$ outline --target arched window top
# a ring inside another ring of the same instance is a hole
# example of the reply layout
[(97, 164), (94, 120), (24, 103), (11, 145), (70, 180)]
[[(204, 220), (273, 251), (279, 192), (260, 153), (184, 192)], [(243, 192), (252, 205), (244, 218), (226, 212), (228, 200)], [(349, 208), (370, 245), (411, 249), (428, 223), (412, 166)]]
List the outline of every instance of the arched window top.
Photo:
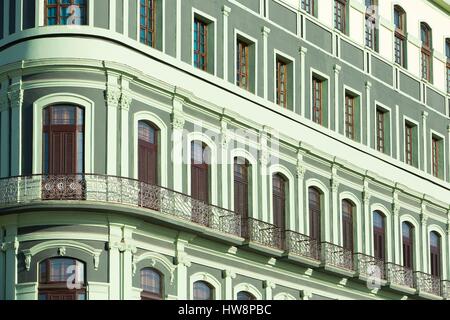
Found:
[(84, 124), (84, 109), (78, 106), (72, 105), (52, 105), (43, 109), (43, 126), (54, 125), (75, 125), (80, 126)]
[(441, 237), (440, 234), (435, 231), (431, 231), (430, 234), (430, 246), (435, 248), (439, 248), (440, 246)]
[(395, 5), (394, 8), (394, 23), (397, 31), (399, 31), (403, 34), (406, 30), (406, 13), (402, 7), (398, 5)]
[(195, 140), (191, 142), (191, 158), (192, 164), (209, 164), (211, 160), (211, 151), (207, 144), (201, 141)]
[(343, 201), (342, 199), (342, 212), (344, 217), (346, 216), (350, 218), (351, 218), (353, 213), (353, 209), (355, 206), (356, 205), (352, 201), (348, 199), (344, 199)]
[(143, 268), (140, 273), (141, 277), (141, 288), (143, 291), (141, 295), (142, 299), (162, 299), (163, 295), (163, 277), (160, 272), (155, 269), (151, 268)]
[(373, 223), (374, 227), (380, 229), (384, 229), (384, 228), (385, 220), (384, 222), (385, 217), (383, 213), (379, 211), (374, 211), (373, 216)]
[(193, 285), (193, 299), (196, 300), (213, 300), (214, 298), (214, 290), (212, 286), (208, 282), (204, 281), (196, 281)]
[(279, 173), (275, 173), (274, 175), (273, 173), (273, 189), (276, 191), (280, 191), (280, 192), (285, 190), (285, 185), (288, 180), (283, 174)]
[(319, 188), (312, 186), (308, 188), (309, 196), (310, 201), (315, 201), (320, 202), (320, 198), (323, 193), (322, 192)]
[(235, 177), (242, 179), (243, 181), (247, 181), (248, 175), (248, 169), (250, 165), (248, 160), (242, 157), (235, 157), (234, 160), (234, 173)]
[(412, 224), (406, 221), (402, 223), (402, 235), (404, 239), (412, 240), (413, 232), (414, 227), (413, 226)]
[(61, 284), (65, 286), (67, 282), (73, 279), (74, 284), (78, 284), (84, 287), (85, 281), (85, 268), (84, 263), (78, 260), (71, 258), (61, 258), (52, 258), (42, 261), (39, 265), (39, 284)]
[(138, 137), (140, 141), (146, 142), (150, 144), (157, 144), (157, 131), (159, 130), (156, 126), (149, 122), (144, 120), (142, 120), (138, 122)]
[(88, 0), (45, 0), (45, 17), (46, 25), (87, 25), (87, 12)]
[(421, 22), (421, 36), (422, 46), (430, 49), (432, 45), (432, 31), (430, 27), (427, 23), (423, 22)]
[(247, 291), (241, 291), (237, 293), (237, 300), (256, 300), (256, 297), (254, 295)]

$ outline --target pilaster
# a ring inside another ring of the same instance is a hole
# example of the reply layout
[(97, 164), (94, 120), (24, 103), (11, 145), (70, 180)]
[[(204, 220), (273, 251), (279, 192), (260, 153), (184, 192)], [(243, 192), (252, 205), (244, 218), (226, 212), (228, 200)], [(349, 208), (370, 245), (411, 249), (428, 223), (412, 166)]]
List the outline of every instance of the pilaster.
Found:
[[(327, 221), (327, 216), (330, 215), (325, 213), (325, 226), (331, 226), (329, 231), (326, 231), (325, 236), (326, 237), (325, 241), (329, 242), (331, 240), (333, 243), (338, 245), (341, 244), (340, 237), (340, 224), (341, 226), (340, 217), (338, 191), (340, 183), (337, 173), (337, 168), (336, 164), (333, 164), (332, 169), (332, 177), (330, 182), (331, 190), (331, 207), (332, 221)], [(329, 234), (327, 237), (327, 233)]]
[(11, 110), (10, 119), (11, 119), (10, 136), (11, 141), (10, 148), (10, 175), (15, 176), (21, 175), (22, 161), (21, 151), (22, 149), (22, 109), (24, 92), (22, 88), (22, 81), (20, 77), (12, 78), (12, 83), (9, 88), (8, 96), (9, 98)]
[(340, 129), (339, 122), (339, 117), (340, 111), (339, 113), (340, 100), (339, 87), (340, 89), (339, 82), (339, 75), (341, 70), (341, 66), (336, 64), (333, 68), (334, 72), (334, 130), (339, 133), (339, 127)]
[(300, 89), (301, 96), (300, 98), (301, 108), (300, 112), (301, 116), (306, 117), (305, 111), (306, 109), (306, 83), (308, 83), (308, 74), (306, 71), (306, 55), (307, 51), (308, 51), (306, 47), (300, 47), (299, 53), (300, 53), (301, 74)]
[(191, 267), (191, 262), (189, 257), (185, 250), (185, 246), (187, 245), (188, 241), (178, 238), (176, 242), (176, 255), (175, 260), (177, 280), (177, 294), (178, 300), (188, 300), (188, 289), (187, 268)]
[(117, 150), (118, 148), (117, 143), (118, 125), (117, 121), (118, 117), (117, 115), (121, 94), (120, 88), (118, 83), (118, 79), (119, 75), (115, 73), (107, 72), (107, 88), (105, 93), (107, 114), (107, 145), (106, 147), (107, 151), (106, 158), (106, 169), (107, 175), (111, 175), (113, 176), (117, 175)]
[(233, 281), (236, 277), (236, 273), (229, 269), (227, 269), (222, 271), (222, 276), (223, 278), (225, 283), (223, 291), (223, 299), (226, 300), (234, 300), (233, 293)]
[(184, 162), (183, 155), (183, 140), (184, 142), (183, 132), (185, 121), (183, 113), (183, 109), (184, 99), (176, 94), (174, 95), (173, 102), (173, 106), (171, 118), (172, 118), (172, 131), (173, 129), (172, 137), (173, 149), (172, 147), (173, 176), (173, 189), (179, 192), (183, 192), (183, 166)]
[[(9, 147), (10, 143), (9, 139), (10, 125), (10, 113), (8, 96), (5, 88), (1, 90), (0, 93), (0, 177), (5, 177), (10, 176), (10, 162)], [(4, 82), (2, 86), (4, 88), (6, 82)]]
[[(270, 29), (269, 28), (264, 26), (261, 30), (263, 41), (263, 66), (268, 66), (268, 37), (270, 33)], [(263, 70), (263, 98), (266, 99), (268, 98), (268, 89), (269, 91), (268, 84), (268, 72), (266, 67), (264, 67)]]
[(4, 296), (6, 300), (16, 300), (17, 269), (18, 265), (17, 260), (17, 256), (19, 247), (19, 243), (17, 237), (17, 224), (10, 224), (5, 227), (6, 234), (1, 245), (0, 251), (4, 252), (5, 261), (4, 266), (5, 278), (5, 285)]
[[(424, 111), (422, 111), (422, 128), (423, 148), (423, 156), (422, 154), (423, 162), (423, 166), (422, 170), (426, 172), (431, 173), (431, 171), (428, 166), (428, 154), (429, 156), (428, 147), (428, 141), (427, 126), (427, 122), (428, 112)], [(420, 163), (420, 158), (419, 161)]]
[(222, 7), (223, 21), (223, 34), (224, 32), (223, 41), (223, 77), (225, 81), (228, 81), (228, 40), (229, 42), (228, 35), (228, 18), (231, 11), (231, 8), (225, 5)]
[(232, 208), (230, 207), (229, 190), (229, 171), (228, 173), (230, 167), (233, 163), (234, 159), (231, 159), (231, 164), (228, 154), (228, 148), (230, 140), (229, 134), (227, 132), (227, 122), (223, 117), (221, 120), (221, 161), (219, 162), (221, 170), (221, 184), (220, 182), (221, 190), (220, 194), (222, 198), (221, 206), (226, 209)]
[[(121, 84), (121, 95), (119, 107), (120, 109), (120, 130), (121, 134), (120, 147), (121, 160), (120, 162), (121, 170), (121, 175), (125, 177), (131, 177), (129, 162), (129, 157), (130, 153), (129, 142), (130, 141), (129, 134), (129, 112), (132, 100), (132, 95), (129, 89), (130, 79), (124, 78), (122, 75)], [(135, 136), (134, 139), (138, 139)]]
[[(370, 81), (366, 81), (365, 85), (366, 95), (366, 105), (365, 109), (366, 115), (366, 144), (368, 147), (372, 147), (371, 130), (371, 89), (372, 85)], [(362, 136), (361, 139), (362, 141)]]
[(276, 287), (276, 285), (274, 282), (267, 280), (265, 280), (263, 284), (263, 286), (265, 290), (265, 300), (273, 300), (273, 289), (277, 288)]
[(297, 215), (298, 219), (297, 230), (299, 233), (306, 234), (305, 226), (307, 221), (306, 216), (308, 211), (305, 207), (304, 194), (304, 178), (306, 171), (303, 161), (303, 154), (301, 150), (298, 150), (297, 155), (297, 169), (296, 167), (297, 187), (298, 192), (297, 195), (297, 200), (296, 202), (298, 206), (297, 212), (299, 213)]
[(394, 241), (392, 241), (392, 245), (394, 248), (394, 254), (393, 259), (391, 255), (391, 261), (398, 265), (402, 265), (402, 260), (400, 254), (401, 251), (400, 246), (402, 245), (402, 241), (399, 239), (402, 239), (402, 233), (399, 214), (400, 210), (400, 206), (398, 198), (398, 191), (394, 191), (393, 195), (392, 206), (392, 211), (393, 237)]
[(267, 146), (268, 141), (268, 137), (266, 132), (261, 132), (260, 139), (260, 157), (259, 159), (260, 165), (259, 165), (261, 181), (261, 188), (259, 193), (260, 201), (260, 210), (259, 214), (257, 218), (264, 221), (270, 221), (269, 214), (268, 202), (268, 198), (271, 194), (268, 189), (268, 177), (269, 173), (268, 171), (269, 157), (268, 144)]
[(422, 200), (421, 209), (421, 214), (420, 218), (421, 218), (420, 230), (421, 240), (421, 259), (422, 257), (421, 266), (421, 271), (428, 273), (429, 268), (428, 267), (428, 234), (427, 225), (428, 218), (426, 210), (426, 204), (424, 200)]
[(370, 205), (371, 193), (369, 189), (368, 183), (368, 179), (366, 177), (364, 180), (363, 198), (364, 222), (364, 253), (368, 255), (373, 255), (372, 244), (372, 222), (370, 209)]

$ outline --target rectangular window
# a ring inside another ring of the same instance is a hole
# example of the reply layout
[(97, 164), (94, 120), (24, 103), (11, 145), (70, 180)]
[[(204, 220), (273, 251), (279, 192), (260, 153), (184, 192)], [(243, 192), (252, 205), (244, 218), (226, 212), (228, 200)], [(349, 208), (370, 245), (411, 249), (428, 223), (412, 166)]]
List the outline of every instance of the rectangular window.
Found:
[(450, 63), (448, 60), (447, 65), (447, 92), (450, 93)]
[(334, 27), (343, 33), (347, 32), (346, 31), (346, 4), (347, 6), (346, 0), (335, 0), (334, 3)]
[(385, 112), (379, 109), (378, 108), (376, 112), (377, 132), (377, 150), (383, 153), (385, 153), (386, 144), (385, 141)]
[(439, 156), (440, 150), (439, 145), (439, 141), (437, 138), (433, 137), (432, 140), (432, 172), (433, 176), (438, 177), (439, 177), (439, 167), (440, 167), (439, 163), (440, 161)]
[(87, 25), (87, 14), (86, 16), (87, 8), (87, 0), (45, 0), (45, 19), (46, 25)]
[(366, 11), (365, 14), (365, 42), (366, 46), (374, 50), (377, 50), (377, 32), (376, 27), (377, 7), (376, 0), (365, 0)]
[(405, 123), (405, 161), (407, 164), (415, 166), (416, 164), (414, 155), (416, 151), (415, 147), (415, 138), (414, 136), (415, 126), (409, 123)]
[(249, 90), (249, 45), (241, 40), (238, 40), (237, 47), (237, 53), (236, 51), (237, 59), (237, 67), (236, 82), (239, 87)]
[(403, 66), (404, 66), (404, 45), (405, 47), (404, 39), (397, 35), (395, 37), (395, 62), (400, 65)]
[(313, 91), (312, 89), (313, 102), (312, 119), (314, 122), (318, 124), (323, 125), (323, 98), (322, 100), (323, 83), (322, 81), (314, 78), (313, 81)]
[(140, 0), (140, 42), (148, 45), (155, 48), (156, 42), (156, 0)]
[(195, 17), (194, 22), (194, 66), (202, 70), (207, 71), (208, 65), (208, 24), (201, 20)]
[(431, 81), (431, 56), (429, 52), (425, 50), (422, 50), (422, 55), (421, 53), (422, 61), (422, 78), (428, 81)]
[(355, 139), (355, 98), (348, 95), (346, 95), (345, 98), (345, 133), (347, 137), (353, 140)]
[(277, 98), (277, 104), (285, 108), (287, 108), (288, 93), (287, 85), (288, 87), (288, 73), (287, 64), (282, 61), (278, 59), (277, 62), (276, 74), (277, 74), (276, 84)]

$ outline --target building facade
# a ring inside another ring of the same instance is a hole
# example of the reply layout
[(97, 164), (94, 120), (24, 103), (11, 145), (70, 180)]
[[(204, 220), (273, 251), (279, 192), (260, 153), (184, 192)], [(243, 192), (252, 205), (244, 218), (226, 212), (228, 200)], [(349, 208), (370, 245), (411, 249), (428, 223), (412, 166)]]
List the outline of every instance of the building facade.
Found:
[(0, 300), (7, 299), (268, 299), (448, 299), (450, 295), (450, 31), (449, 4), (443, 0), (431, 1), (321, 0), (0, 0)]

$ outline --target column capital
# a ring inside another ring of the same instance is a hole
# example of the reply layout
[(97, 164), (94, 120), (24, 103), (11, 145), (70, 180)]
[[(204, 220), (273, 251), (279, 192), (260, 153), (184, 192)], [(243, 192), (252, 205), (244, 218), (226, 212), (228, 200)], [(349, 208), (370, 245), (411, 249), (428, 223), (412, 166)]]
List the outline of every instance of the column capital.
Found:
[(173, 113), (171, 119), (172, 117), (172, 125), (173, 129), (183, 130), (185, 123), (185, 119), (182, 113)]
[(224, 269), (226, 270), (222, 270), (222, 277), (224, 278), (228, 278), (235, 279), (236, 277), (236, 273), (230, 269)]
[(191, 265), (191, 261), (187, 253), (183, 252), (179, 252), (175, 258), (174, 262), (175, 262), (174, 264), (178, 266), (190, 267)]
[(306, 55), (306, 54), (308, 50), (306, 47), (301, 46), (299, 49), (300, 54), (302, 55)]
[(428, 116), (429, 115), (427, 111), (422, 111), (422, 118), (425, 120)]
[(368, 90), (370, 90), (372, 86), (372, 83), (370, 81), (366, 81), (365, 84), (365, 88)]
[(369, 190), (364, 190), (363, 193), (363, 200), (366, 204), (367, 203), (369, 202), (372, 195), (371, 194)]
[(120, 104), (120, 108), (124, 110), (129, 111), (131, 103), (133, 99), (130, 92), (124, 91), (122, 91), (121, 95)]
[(274, 289), (276, 288), (276, 284), (272, 281), (268, 280), (265, 280), (263, 283), (263, 287), (266, 288)]
[(118, 107), (121, 97), (121, 91), (118, 86), (109, 86), (109, 84), (107, 88), (105, 91), (105, 98), (107, 103), (107, 107)]
[(120, 252), (130, 252), (134, 255), (137, 251), (137, 247), (132, 244), (128, 242), (124, 241), (110, 241), (107, 243), (107, 247), (110, 251), (112, 249), (116, 249)]
[(396, 216), (400, 215), (399, 214), (400, 209), (401, 207), (399, 203), (398, 202), (394, 202), (392, 205), (393, 214)]
[(229, 16), (229, 15), (231, 12), (231, 8), (225, 5), (222, 8), (222, 12), (224, 16)]
[(296, 173), (298, 178), (300, 179), (304, 179), (304, 176), (306, 172), (306, 168), (300, 163), (298, 163), (296, 169)]
[(450, 124), (449, 123), (447, 127), (447, 131), (450, 135)]
[(336, 74), (340, 73), (341, 69), (342, 69), (340, 65), (336, 64), (333, 66), (333, 69)]
[(21, 89), (17, 89), (8, 92), (8, 97), (11, 104), (11, 108), (15, 108), (21, 106), (23, 102), (24, 91)]
[(261, 34), (262, 32), (263, 37), (267, 37), (269, 35), (271, 30), (269, 30), (271, 29), (265, 26), (264, 25), (261, 29)]
[(422, 225), (426, 225), (428, 220), (428, 216), (422, 213), (420, 216), (420, 220)]

